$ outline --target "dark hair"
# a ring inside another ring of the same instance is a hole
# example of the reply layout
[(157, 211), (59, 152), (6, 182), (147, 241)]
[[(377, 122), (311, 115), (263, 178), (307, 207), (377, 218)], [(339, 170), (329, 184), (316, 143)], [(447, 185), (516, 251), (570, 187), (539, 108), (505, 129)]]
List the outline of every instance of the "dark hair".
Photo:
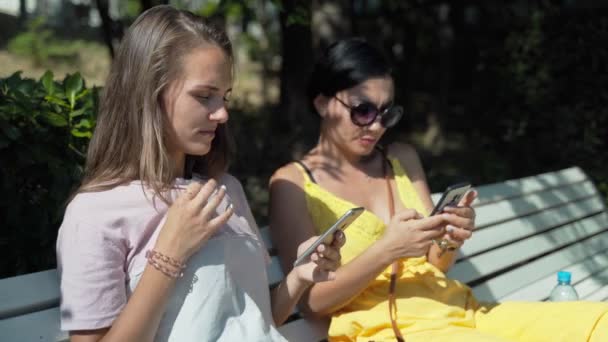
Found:
[(351, 38), (332, 43), (324, 52), (322, 56), (315, 65), (313, 70), (307, 91), (308, 99), (311, 104), (319, 94), (330, 97), (334, 95), (338, 92), (355, 86), (371, 78), (386, 76), (391, 74), (391, 69), (387, 61), (380, 51), (364, 40), (360, 38)]

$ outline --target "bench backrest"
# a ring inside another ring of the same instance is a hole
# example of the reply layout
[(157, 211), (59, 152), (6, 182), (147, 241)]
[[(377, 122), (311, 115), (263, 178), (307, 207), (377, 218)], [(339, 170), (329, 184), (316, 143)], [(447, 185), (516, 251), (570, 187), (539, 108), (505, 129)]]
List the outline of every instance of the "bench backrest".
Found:
[[(587, 176), (577, 167), (555, 172), (477, 187), (479, 198), (475, 204), (477, 213), (477, 229), (473, 238), (466, 243), (461, 250), (457, 261), (448, 275), (470, 285), (478, 299), (485, 301), (526, 300), (545, 300), (555, 283), (555, 275), (558, 270), (568, 270), (573, 272), (573, 282), (582, 299), (601, 301), (608, 300), (608, 217), (603, 199)], [(59, 292), (56, 270), (51, 270), (0, 280), (0, 336), (9, 341), (60, 341), (67, 338), (67, 334), (59, 331)], [(301, 318), (297, 310), (279, 330), (291, 341), (318, 341), (324, 339), (327, 333), (327, 322)], [(282, 279), (283, 275), (277, 257), (272, 254), (272, 244), (269, 238), (268, 227), (263, 227), (262, 234), (272, 256), (272, 262), (268, 270), (268, 276), (271, 287)], [(440, 194), (434, 194), (432, 199), (437, 200)]]

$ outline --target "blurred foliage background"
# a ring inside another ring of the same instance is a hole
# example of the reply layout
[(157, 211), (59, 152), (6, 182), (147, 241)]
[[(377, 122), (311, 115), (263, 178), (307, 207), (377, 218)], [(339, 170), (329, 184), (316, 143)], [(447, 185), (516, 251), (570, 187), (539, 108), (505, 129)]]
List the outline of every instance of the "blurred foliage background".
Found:
[(243, 183), (260, 224), (266, 224), (268, 178), (276, 168), (296, 158), (314, 144), (319, 120), (309, 110), (304, 91), (314, 58), (331, 42), (349, 36), (363, 36), (383, 50), (395, 68), (396, 100), (407, 107), (407, 117), (385, 137), (414, 144), (420, 152), (432, 191), (439, 192), (452, 182), (467, 178), (475, 184), (484, 184), (578, 165), (591, 176), (602, 193), (608, 194), (608, 69), (608, 4), (602, 1), (524, 1), (340, 0), (336, 1), (260, 0), (187, 0), (165, 1), (143, 0), (17, 0), (0, 2), (0, 182), (3, 192), (0, 215), (0, 278), (55, 267), (54, 246), (66, 199), (81, 177), (87, 142), (94, 128), (97, 101), (114, 52), (125, 31), (139, 13), (156, 4), (167, 3), (194, 11), (226, 27), (234, 43), (237, 57), (237, 77), (230, 107), (230, 124), (239, 148), (231, 170)]

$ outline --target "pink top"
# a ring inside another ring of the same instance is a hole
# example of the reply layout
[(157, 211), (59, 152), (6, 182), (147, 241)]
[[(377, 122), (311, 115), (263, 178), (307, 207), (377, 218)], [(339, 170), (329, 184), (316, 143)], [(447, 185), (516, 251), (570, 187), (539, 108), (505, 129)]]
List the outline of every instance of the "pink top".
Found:
[[(153, 247), (169, 207), (142, 186), (141, 182), (133, 182), (107, 191), (78, 194), (67, 207), (63, 223), (60, 228), (57, 244), (58, 268), (61, 278), (61, 325), (63, 330), (87, 330), (108, 327), (121, 312), (137, 283), (146, 264), (145, 252)], [(226, 196), (217, 211), (224, 211), (231, 202), (235, 208), (235, 213), (223, 228), (200, 249), (189, 261), (184, 277), (179, 280), (168, 306), (157, 336), (158, 340), (229, 340), (225, 332), (226, 323), (216, 320), (227, 319), (248, 324), (259, 325), (260, 332), (250, 332), (268, 340), (282, 340), (272, 325), (272, 320), (265, 267), (269, 259), (240, 183), (227, 173), (217, 182), (226, 186)], [(184, 332), (172, 339), (174, 326), (179, 326), (180, 317), (191, 324), (193, 319), (201, 320), (205, 339), (198, 336), (183, 336)], [(236, 292), (241, 299), (241, 307), (227, 308), (220, 302), (213, 304), (207, 303), (203, 309), (210, 316), (200, 317), (201, 298), (233, 298)], [(167, 194), (173, 201), (191, 181), (178, 178), (175, 188)], [(209, 287), (207, 282), (195, 281), (215, 276), (219, 272), (223, 274), (216, 282), (226, 282), (223, 286)], [(230, 250), (249, 251), (246, 258), (240, 257), (232, 261), (237, 254)], [(254, 311), (255, 319), (240, 316)], [(222, 269), (218, 271), (218, 262)], [(188, 297), (193, 303), (188, 304)], [(217, 330), (213, 336), (212, 329)]]

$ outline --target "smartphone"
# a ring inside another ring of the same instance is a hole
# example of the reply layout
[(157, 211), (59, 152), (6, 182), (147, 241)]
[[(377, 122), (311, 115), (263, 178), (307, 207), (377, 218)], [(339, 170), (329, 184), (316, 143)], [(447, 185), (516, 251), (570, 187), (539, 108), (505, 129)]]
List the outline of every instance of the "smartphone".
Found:
[(349, 226), (355, 219), (359, 217), (364, 210), (363, 206), (350, 209), (344, 214), (328, 229), (303, 253), (297, 259), (294, 263), (294, 268), (302, 263), (315, 251), (318, 246), (322, 243), (330, 244), (333, 240), (333, 235), (338, 229), (343, 230)]
[(444, 207), (451, 205), (457, 205), (461, 199), (471, 187), (471, 184), (467, 182), (463, 182), (449, 186), (442, 195), (440, 199), (432, 211), (430, 216), (443, 212)]

